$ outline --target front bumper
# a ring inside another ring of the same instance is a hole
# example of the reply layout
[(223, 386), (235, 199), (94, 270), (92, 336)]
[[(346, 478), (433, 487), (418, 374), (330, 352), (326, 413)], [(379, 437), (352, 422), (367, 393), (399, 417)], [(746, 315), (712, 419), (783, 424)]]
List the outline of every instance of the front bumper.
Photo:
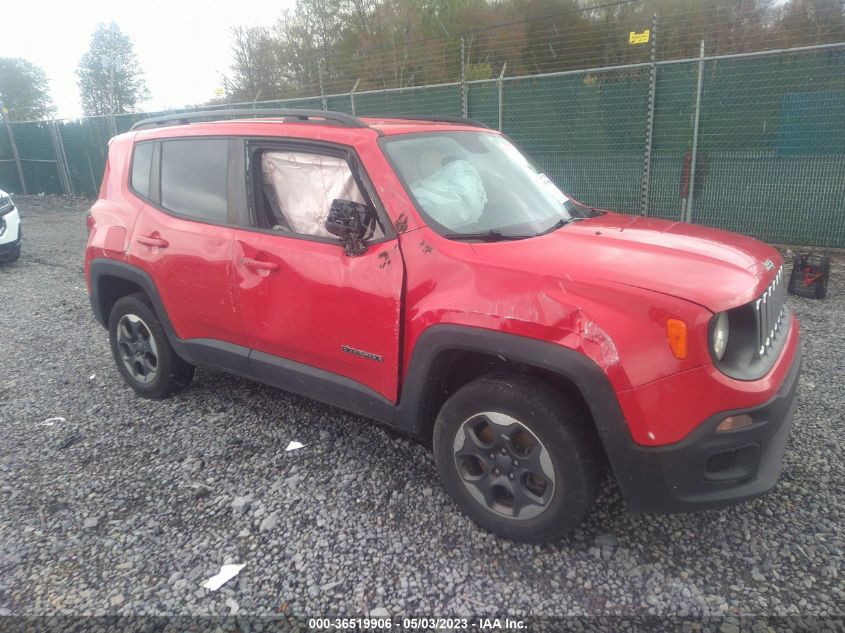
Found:
[(22, 243), (22, 228), (18, 225), (14, 235), (15, 235), (14, 239), (4, 242), (0, 240), (0, 260), (6, 257), (17, 253)]
[(11, 211), (5, 212), (0, 218), (0, 256), (9, 254), (16, 250), (21, 245), (22, 237), (19, 215), (17, 209), (12, 207)]
[[(609, 434), (602, 437), (615, 475), (631, 511), (657, 513), (690, 511), (725, 506), (763, 494), (774, 486), (780, 474), (783, 456), (791, 428), (801, 363), (801, 352), (798, 346), (784, 381), (774, 397), (764, 404), (754, 407), (722, 412), (707, 419), (683, 440), (666, 446), (648, 447), (634, 443), (629, 435)], [(714, 430), (728, 415), (751, 414), (753, 425), (742, 429), (720, 433)]]

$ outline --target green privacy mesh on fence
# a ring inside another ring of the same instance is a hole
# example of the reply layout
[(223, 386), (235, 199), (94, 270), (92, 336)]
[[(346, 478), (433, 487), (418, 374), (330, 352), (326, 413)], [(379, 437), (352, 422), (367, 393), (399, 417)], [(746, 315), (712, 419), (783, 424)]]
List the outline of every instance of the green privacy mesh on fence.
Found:
[[(841, 45), (799, 51), (715, 57), (698, 60), (659, 61), (653, 71), (649, 64), (470, 82), (465, 85), (467, 115), (506, 132), (563, 188), (587, 204), (669, 219), (682, 220), (681, 207), (688, 209), (690, 221), (749, 234), (769, 242), (845, 247), (845, 44)], [(11, 125), (28, 191), (96, 197), (104, 167), (109, 137), (127, 131), (135, 121), (162, 113), (145, 113), (52, 122), (15, 123)], [(235, 106), (328, 109), (365, 116), (462, 115), (462, 84), (451, 84), (331, 95)], [(7, 130), (0, 126), (0, 188), (22, 192)], [(651, 153), (647, 152), (650, 95), (654, 96)], [(693, 145), (700, 68), (701, 86), (697, 145)], [(692, 197), (688, 196), (693, 152), (697, 163)], [(67, 177), (62, 181), (62, 165), (66, 165)]]
[(10, 139), (5, 127), (0, 127), (0, 189), (6, 190), (12, 192), (19, 192), (23, 190), (18, 176), (16, 163)]
[(397, 90), (368, 92), (355, 95), (356, 114), (360, 115), (381, 116), (389, 115), (418, 116), (430, 115), (461, 116), (461, 90), (460, 83), (455, 84)]
[[(769, 242), (845, 247), (845, 50), (838, 49), (746, 58), (722, 59), (704, 62), (694, 200), (691, 221), (754, 235)], [(680, 195), (685, 153), (692, 149), (698, 62), (658, 66), (650, 213), (660, 217), (679, 219)]]
[(539, 78), (530, 77), (502, 82), (503, 131), (511, 136), (538, 164), (552, 178), (573, 196), (588, 203), (629, 212), (638, 212), (646, 120), (645, 116), (649, 85), (647, 68), (635, 68), (627, 70), (589, 71)]

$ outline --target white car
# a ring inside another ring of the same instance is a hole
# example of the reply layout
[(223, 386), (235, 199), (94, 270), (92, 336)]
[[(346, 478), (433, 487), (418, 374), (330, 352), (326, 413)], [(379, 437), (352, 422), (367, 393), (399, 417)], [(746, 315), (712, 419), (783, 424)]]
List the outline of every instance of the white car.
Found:
[(9, 194), (0, 189), (0, 263), (7, 263), (16, 261), (20, 255), (22, 236), (19, 214)]

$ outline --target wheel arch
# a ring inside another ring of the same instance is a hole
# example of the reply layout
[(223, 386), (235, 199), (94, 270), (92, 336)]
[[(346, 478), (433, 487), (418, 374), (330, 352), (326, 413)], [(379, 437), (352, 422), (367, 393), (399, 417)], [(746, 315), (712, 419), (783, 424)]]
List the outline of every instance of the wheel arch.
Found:
[(91, 288), (89, 297), (95, 318), (102, 326), (107, 328), (111, 310), (117, 300), (124, 296), (140, 292), (146, 295), (150, 301), (171, 343), (174, 337), (174, 330), (165, 310), (160, 296), (152, 279), (146, 272), (126, 263), (102, 259), (96, 259), (90, 262), (89, 276)]
[(591, 432), (602, 446), (605, 434), (616, 433), (629, 434), (617, 397), (605, 373), (593, 360), (578, 352), (553, 343), (495, 331), (455, 325), (439, 325), (428, 328), (416, 341), (394, 416), (394, 424), (405, 431), (425, 439), (430, 438), (434, 423), (440, 408), (451, 393), (475, 378), (492, 373), (508, 372), (533, 375), (559, 389), (588, 416), (592, 424)]

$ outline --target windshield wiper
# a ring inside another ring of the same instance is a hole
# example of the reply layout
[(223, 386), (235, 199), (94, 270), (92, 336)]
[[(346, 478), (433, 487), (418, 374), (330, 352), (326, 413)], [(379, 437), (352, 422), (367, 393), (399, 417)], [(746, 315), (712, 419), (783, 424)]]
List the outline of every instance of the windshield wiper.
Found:
[(570, 217), (568, 218), (562, 218), (556, 222), (549, 228), (537, 234), (538, 235), (544, 235), (550, 233), (567, 225), (574, 222), (580, 221), (586, 219), (582, 217)]
[(526, 239), (534, 235), (518, 235), (504, 234), (498, 230), (492, 229), (488, 231), (473, 233), (451, 233), (442, 235), (444, 238), (452, 240), (476, 240), (492, 242), (500, 241)]

